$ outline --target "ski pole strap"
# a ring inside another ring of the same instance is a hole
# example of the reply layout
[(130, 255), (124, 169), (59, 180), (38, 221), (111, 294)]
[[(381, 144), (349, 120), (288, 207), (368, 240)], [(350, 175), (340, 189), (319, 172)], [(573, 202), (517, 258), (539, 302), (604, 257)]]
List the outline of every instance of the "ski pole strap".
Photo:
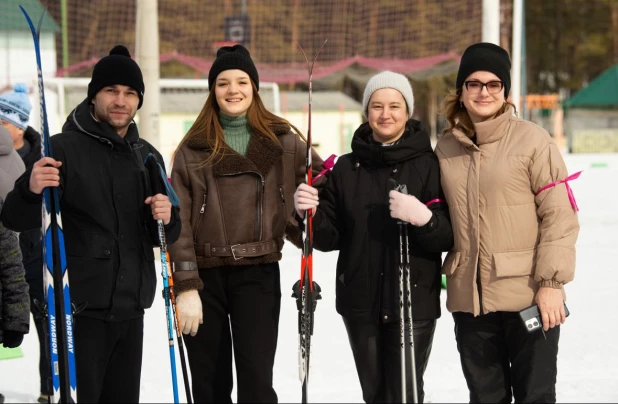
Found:
[(569, 181), (577, 179), (580, 175), (582, 171), (579, 171), (569, 176), (564, 179), (559, 181), (553, 182), (543, 187), (536, 192), (535, 195), (539, 194), (543, 191), (556, 186), (560, 184), (564, 183), (566, 188), (570, 203), (572, 207), (575, 211), (579, 211), (574, 195), (570, 186), (568, 183)]
[(335, 154), (331, 154), (323, 163), (323, 167), (326, 168), (320, 172), (317, 176), (313, 178), (314, 181), (321, 177), (322, 176), (329, 171), (331, 171), (333, 168), (337, 159), (337, 157)]
[(148, 153), (144, 160), (144, 164), (149, 171), (152, 187), (153, 195), (157, 193), (163, 193), (168, 197), (173, 206), (178, 207), (179, 205), (179, 200), (161, 164), (157, 160), (153, 153)]
[(438, 198), (431, 200), (428, 202), (424, 204), (428, 207), (433, 204), (438, 203), (445, 202), (445, 200)]

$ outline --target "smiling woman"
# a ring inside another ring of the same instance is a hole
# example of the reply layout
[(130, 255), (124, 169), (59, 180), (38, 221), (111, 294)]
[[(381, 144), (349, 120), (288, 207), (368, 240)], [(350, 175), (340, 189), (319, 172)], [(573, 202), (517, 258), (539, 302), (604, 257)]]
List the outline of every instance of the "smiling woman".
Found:
[(253, 99), (253, 88), (248, 74), (241, 70), (236, 69), (222, 71), (216, 78), (215, 88), (216, 101), (220, 108), (221, 113), (233, 117), (244, 116), (252, 103)]
[[(467, 48), (462, 57), (454, 91), (444, 99), (443, 109), (448, 126), (436, 147), (446, 199), (449, 203), (454, 232), (454, 246), (445, 259), (443, 271), (447, 277), (447, 307), (455, 320), (455, 336), (472, 402), (511, 402), (514, 395), (515, 402), (555, 402), (558, 344), (561, 324), (565, 322), (563, 285), (573, 280), (575, 265), (575, 244), (579, 230), (575, 204), (572, 208), (569, 187), (561, 185), (570, 178), (559, 150), (545, 130), (516, 116), (514, 106), (507, 101), (510, 87), (510, 58), (505, 49), (490, 43), (478, 43)], [(528, 333), (517, 312), (535, 303), (539, 306), (546, 334)]]
[(464, 83), (462, 91), (461, 100), (467, 111), (468, 115), (473, 123), (481, 122), (494, 117), (503, 106), (505, 102), (505, 95), (503, 91), (503, 82), (493, 73), (485, 71), (478, 71), (469, 75)]
[[(232, 349), (236, 362), (238, 402), (277, 402), (277, 395), (273, 388), (273, 369), (277, 340), (281, 296), (279, 264), (284, 236), (293, 242), (300, 242), (300, 232), (293, 216), (293, 191), (304, 180), (307, 146), (297, 129), (285, 120), (271, 113), (264, 107), (258, 91), (260, 85), (258, 73), (247, 49), (240, 45), (220, 47), (208, 77), (210, 93), (199, 115), (176, 151), (172, 173), (172, 183), (179, 196), (183, 231), (178, 242), (168, 247), (174, 266), (174, 288), (177, 295), (177, 306), (187, 347), (193, 382), (193, 394), (196, 402), (231, 402), (232, 382)], [(322, 161), (315, 153), (312, 158), (315, 175), (322, 170)], [(200, 327), (204, 319), (207, 326)]]
[[(424, 402), (423, 376), (428, 363), (437, 319), (440, 315), (440, 277), (441, 253), (452, 247), (452, 233), (447, 206), (443, 203), (438, 162), (432, 150), (429, 137), (420, 122), (412, 118), (414, 107), (413, 91), (407, 76), (385, 70), (368, 80), (363, 97), (363, 111), (368, 120), (355, 131), (351, 146), (352, 152), (339, 158), (325, 185), (317, 189), (304, 184), (300, 185), (295, 194), (295, 206), (300, 217), (309, 209), (316, 209), (313, 234), (315, 248), (321, 251), (339, 250), (336, 287), (337, 309), (342, 316), (354, 358), (365, 402)], [(406, 262), (415, 262), (407, 279), (413, 279), (413, 290), (404, 306), (403, 250), (409, 251)], [(392, 189), (392, 181), (405, 185), (408, 195)], [(401, 368), (402, 357), (408, 359), (408, 367)], [(411, 309), (404, 315), (405, 307)]]

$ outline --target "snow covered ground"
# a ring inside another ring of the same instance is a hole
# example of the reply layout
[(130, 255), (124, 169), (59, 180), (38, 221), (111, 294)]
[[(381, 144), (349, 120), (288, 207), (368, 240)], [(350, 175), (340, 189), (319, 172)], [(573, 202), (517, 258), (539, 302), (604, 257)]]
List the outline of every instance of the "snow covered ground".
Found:
[[(571, 183), (580, 208), (581, 231), (577, 246), (577, 268), (575, 281), (567, 286), (568, 304), (571, 314), (561, 333), (557, 390), (559, 402), (618, 402), (618, 392), (615, 388), (618, 377), (618, 323), (615, 319), (616, 301), (610, 296), (618, 290), (618, 190), (618, 154), (608, 155), (565, 155), (570, 174), (583, 169), (582, 177)], [(317, 306), (312, 353), (312, 370), (309, 394), (309, 402), (362, 402), (362, 394), (342, 321), (335, 311), (334, 278), (336, 254), (315, 252), (314, 278), (322, 287), (323, 300)], [(282, 305), (278, 348), (274, 372), (274, 383), (280, 402), (301, 402), (297, 365), (297, 313), (294, 301), (290, 296), (292, 284), (298, 279), (300, 254), (293, 246), (286, 245), (281, 265)], [(443, 316), (438, 322), (432, 353), (425, 377), (426, 402), (468, 402), (468, 392), (461, 370), (453, 332), (453, 320), (445, 308), (445, 295), (442, 296)], [(163, 299), (158, 298), (145, 318), (145, 343), (141, 393), (141, 402), (173, 402)], [(0, 361), (0, 392), (6, 396), (7, 402), (34, 402), (38, 394), (37, 349), (36, 332), (25, 337), (22, 347), (23, 358)], [(179, 361), (178, 372), (181, 402), (185, 400)], [(203, 327), (209, 326), (207, 318)]]

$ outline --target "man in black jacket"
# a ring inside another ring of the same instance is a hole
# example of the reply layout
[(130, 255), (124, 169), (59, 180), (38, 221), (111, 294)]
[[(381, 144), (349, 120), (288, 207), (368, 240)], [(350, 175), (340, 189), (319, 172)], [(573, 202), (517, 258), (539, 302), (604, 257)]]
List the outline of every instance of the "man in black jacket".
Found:
[(75, 306), (82, 309), (75, 314), (74, 329), (78, 402), (139, 402), (140, 380), (143, 343), (143, 310), (149, 308), (154, 300), (156, 284), (153, 246), (158, 244), (156, 220), (163, 220), (168, 243), (175, 242), (180, 232), (180, 221), (167, 196), (160, 194), (150, 196), (148, 174), (143, 161), (150, 152), (163, 164), (163, 159), (151, 144), (140, 138), (133, 118), (143, 102), (144, 86), (141, 71), (124, 46), (117, 46), (95, 66), (86, 99), (70, 113), (61, 133), (51, 138), (54, 158), (42, 158), (16, 182), (15, 188), (8, 196), (0, 218), (7, 227), (17, 231), (22, 231), (40, 227), (41, 193), (45, 187), (58, 187), (72, 300)]
[[(44, 314), (41, 309), (44, 302), (41, 233), (41, 229), (33, 229), (19, 233), (19, 241), (27, 282), (29, 286), (30, 304), (30, 309), (34, 317), (39, 343), (39, 363), (40, 391), (39, 402), (44, 403), (49, 402), (50, 388), (48, 382), (50, 378), (50, 363), (45, 354), (45, 331), (46, 323)], [(31, 107), (28, 97), (28, 86), (22, 83), (14, 85), (14, 92), (0, 95), (0, 120), (11, 136), (15, 149), (23, 161), (27, 171), (31, 170), (35, 162), (41, 158), (41, 135), (28, 125)]]

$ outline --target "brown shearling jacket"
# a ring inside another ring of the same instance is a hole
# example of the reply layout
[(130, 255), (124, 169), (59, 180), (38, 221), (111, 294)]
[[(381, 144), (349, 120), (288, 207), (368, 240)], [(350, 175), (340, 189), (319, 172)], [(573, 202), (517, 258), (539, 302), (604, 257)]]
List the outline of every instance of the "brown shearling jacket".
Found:
[[(174, 288), (177, 294), (190, 289), (199, 289), (203, 286), (197, 270), (232, 265), (243, 265), (276, 262), (280, 260), (285, 236), (297, 246), (301, 244), (299, 227), (294, 218), (293, 195), (297, 186), (305, 180), (306, 143), (286, 125), (276, 125), (271, 128), (277, 137), (278, 142), (274, 142), (266, 136), (256, 132), (252, 132), (245, 157), (226, 146), (225, 156), (216, 163), (203, 165), (211, 150), (204, 136), (195, 136), (188, 138), (175, 155), (171, 179), (180, 201), (180, 215), (183, 227), (179, 239), (168, 248), (174, 267)], [(321, 169), (323, 160), (313, 151), (312, 162), (314, 173)]]

